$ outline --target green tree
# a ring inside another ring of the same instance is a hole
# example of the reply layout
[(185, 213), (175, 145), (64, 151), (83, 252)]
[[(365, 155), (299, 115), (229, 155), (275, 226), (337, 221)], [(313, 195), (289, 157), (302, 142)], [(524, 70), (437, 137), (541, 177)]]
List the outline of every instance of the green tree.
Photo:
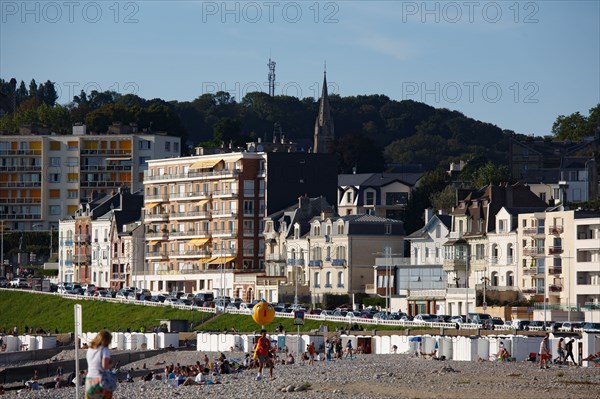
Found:
[(223, 143), (226, 147), (231, 141), (233, 145), (243, 144), (239, 143), (240, 137), (240, 120), (233, 118), (221, 118), (214, 124), (213, 137), (216, 145)]
[(430, 198), (435, 193), (442, 191), (447, 185), (449, 181), (449, 177), (445, 170), (441, 169), (435, 169), (424, 174), (418, 184), (418, 186), (413, 192), (407, 206), (406, 216), (404, 220), (404, 226), (408, 235), (424, 226), (424, 220), (423, 211), (432, 206)]
[(429, 198), (430, 202), (432, 206), (435, 210), (443, 210), (446, 214), (450, 213), (457, 202), (457, 197), (456, 188), (451, 185), (447, 185), (442, 191), (432, 193)]
[(587, 128), (588, 123), (586, 117), (577, 112), (567, 116), (561, 115), (558, 116), (552, 127), (552, 132), (556, 140), (564, 140), (568, 139), (574, 141), (580, 141), (584, 136), (588, 135)]
[(510, 182), (510, 176), (509, 169), (506, 165), (498, 166), (491, 162), (485, 163), (485, 165), (478, 169), (476, 173), (474, 174), (472, 183), (475, 188), (480, 188), (486, 186), (490, 184), (496, 185), (503, 182)]

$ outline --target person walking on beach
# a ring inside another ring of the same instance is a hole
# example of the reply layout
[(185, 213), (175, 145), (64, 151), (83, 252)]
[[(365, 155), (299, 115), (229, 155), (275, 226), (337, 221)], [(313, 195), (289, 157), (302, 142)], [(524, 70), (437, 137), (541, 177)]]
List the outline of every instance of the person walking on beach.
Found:
[(577, 365), (577, 363), (575, 361), (573, 354), (573, 345), (575, 341), (574, 337), (573, 339), (572, 337), (570, 341), (566, 343), (565, 347), (566, 351), (566, 354), (564, 363), (567, 364), (568, 364), (569, 357), (570, 357), (573, 363), (573, 365)]
[(113, 393), (108, 387), (101, 387), (102, 373), (111, 369), (112, 362), (108, 348), (112, 340), (112, 336), (110, 332), (102, 329), (90, 343), (86, 356), (88, 367), (88, 372), (85, 381), (85, 399), (112, 399)]
[(563, 364), (565, 363), (564, 339), (564, 338), (561, 337), (559, 340), (558, 345), (557, 352), (560, 358), (560, 363)]
[(546, 333), (540, 345), (539, 356), (540, 354), (540, 369), (549, 368), (547, 361), (550, 357), (549, 337), (549, 333)]
[(269, 340), (266, 336), (267, 331), (263, 328), (261, 331), (261, 336), (258, 340), (255, 348), (254, 357), (259, 363), (259, 367), (258, 374), (255, 380), (260, 381), (262, 378), (262, 372), (265, 365), (269, 365), (269, 372), (271, 380), (273, 379), (273, 364), (270, 360), (270, 350), (271, 344)]

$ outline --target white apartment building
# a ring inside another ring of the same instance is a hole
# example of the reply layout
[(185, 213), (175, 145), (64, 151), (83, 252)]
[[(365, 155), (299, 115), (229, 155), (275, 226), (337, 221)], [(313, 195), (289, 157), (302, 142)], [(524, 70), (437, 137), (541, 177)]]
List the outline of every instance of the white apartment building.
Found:
[(146, 162), (151, 159), (175, 157), (180, 155), (180, 138), (157, 134), (139, 133), (127, 127), (128, 134), (118, 134), (119, 129), (111, 129), (117, 133), (101, 134), (88, 134), (84, 126), (73, 126), (73, 135), (10, 135), (0, 136), (0, 217), (7, 229), (24, 231), (33, 230), (50, 230), (51, 226), (56, 229), (59, 220), (67, 218), (76, 212), (81, 202), (88, 202), (103, 194), (111, 194), (121, 187), (129, 187), (132, 192), (141, 189), (143, 185), (143, 174), (147, 167)]
[(519, 216), (518, 238), (520, 245), (520, 263), (522, 270), (522, 277), (519, 282), (523, 293), (536, 301), (535, 317), (543, 319), (542, 313), (546, 302), (546, 319), (565, 320), (576, 312), (575, 319), (580, 319), (589, 312), (589, 316), (596, 315), (596, 321), (600, 310), (600, 211), (569, 210), (565, 211), (558, 210), (553, 212), (523, 214)]

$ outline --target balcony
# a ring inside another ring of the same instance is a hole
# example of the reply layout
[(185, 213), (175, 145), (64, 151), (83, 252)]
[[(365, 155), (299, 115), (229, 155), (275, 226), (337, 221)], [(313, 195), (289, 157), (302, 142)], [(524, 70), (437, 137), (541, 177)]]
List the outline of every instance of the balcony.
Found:
[(538, 230), (536, 229), (538, 228), (524, 228), (523, 230), (523, 234), (526, 235), (536, 235)]
[(443, 270), (446, 271), (454, 271), (458, 269), (465, 269), (466, 267), (466, 259), (462, 258), (457, 258), (455, 259), (444, 259), (443, 264)]
[(522, 291), (523, 294), (533, 295), (539, 293), (537, 288), (535, 287), (530, 287), (526, 288), (523, 288)]
[(74, 237), (74, 241), (78, 243), (89, 242), (90, 240), (90, 235), (88, 234), (75, 234)]
[(170, 196), (171, 199), (179, 199), (186, 198), (191, 200), (206, 199), (210, 198), (210, 196), (211, 196), (209, 192), (199, 191), (190, 191), (192, 192), (176, 193), (172, 193)]
[(159, 239), (164, 240), (168, 239), (169, 236), (168, 231), (162, 231), (158, 232), (154, 231), (148, 231), (145, 235), (146, 238), (149, 239)]
[(321, 267), (323, 266), (323, 262), (320, 260), (310, 260), (308, 264), (309, 267)]
[(551, 235), (559, 235), (563, 233), (563, 226), (558, 226), (558, 225), (556, 226), (550, 226), (549, 229), (548, 233)]
[(213, 210), (212, 215), (213, 218), (236, 218), (238, 214), (237, 213), (236, 211), (232, 210)]
[(164, 202), (169, 201), (169, 196), (166, 194), (160, 194), (158, 195), (145, 195), (145, 202), (146, 204), (149, 202)]
[(144, 218), (146, 222), (147, 221), (167, 221), (169, 218), (169, 214), (167, 213), (157, 213), (155, 214), (146, 214)]
[(211, 217), (211, 212), (203, 211), (199, 211), (201, 212), (179, 212), (171, 213), (169, 217), (173, 220), (180, 219), (210, 219)]
[(539, 256), (543, 256), (545, 255), (545, 251), (543, 247), (527, 247), (523, 249), (523, 255), (528, 256), (534, 256), (532, 257)]
[(552, 284), (550, 285), (549, 286), (549, 293), (560, 293), (562, 290), (562, 285), (556, 284)]
[(237, 230), (235, 229), (230, 230), (226, 229), (227, 230), (214, 230), (212, 231), (212, 235), (213, 237), (226, 238), (233, 238), (237, 237)]
[(558, 255), (563, 253), (563, 251), (562, 246), (552, 246), (554, 247), (549, 247), (549, 255)]
[(188, 250), (184, 251), (174, 251), (170, 252), (169, 256), (175, 258), (175, 257), (179, 257), (208, 258), (212, 257), (212, 253), (210, 251), (194, 250)]
[(551, 267), (548, 269), (548, 273), (553, 275), (557, 275), (562, 274), (562, 267)]
[(150, 251), (146, 253), (146, 257), (148, 258), (159, 259), (167, 259), (168, 257), (168, 252), (164, 251)]
[(217, 190), (212, 192), (212, 194), (213, 198), (237, 198), (238, 194), (237, 190)]
[(73, 260), (74, 264), (82, 265), (83, 264), (89, 264), (91, 261), (91, 256), (89, 255), (75, 255), (74, 259)]
[(345, 267), (346, 265), (346, 260), (344, 259), (332, 259), (331, 264), (332, 266), (337, 267)]
[(111, 278), (112, 281), (125, 281), (126, 277), (126, 274), (124, 273), (112, 273)]
[(287, 265), (290, 266), (304, 266), (305, 262), (304, 263), (304, 259), (300, 258), (301, 259), (287, 259)]
[(537, 272), (537, 268), (526, 268), (523, 270), (523, 274), (526, 275), (534, 275), (538, 274)]
[(13, 188), (28, 188), (41, 187), (41, 182), (37, 181), (31, 181), (27, 182), (0, 182), (0, 187)]

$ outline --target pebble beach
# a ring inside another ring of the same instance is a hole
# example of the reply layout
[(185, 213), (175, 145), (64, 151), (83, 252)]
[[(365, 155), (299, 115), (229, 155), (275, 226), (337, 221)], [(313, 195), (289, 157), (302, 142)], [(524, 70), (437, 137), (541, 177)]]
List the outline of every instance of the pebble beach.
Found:
[[(270, 380), (266, 371), (261, 381), (256, 381), (256, 370), (251, 370), (219, 377), (220, 384), (175, 387), (160, 380), (143, 382), (140, 376), (151, 371), (162, 375), (165, 364), (191, 365), (203, 359), (205, 352), (175, 350), (123, 366), (126, 370), (131, 368), (134, 382), (122, 382), (112, 397), (116, 399), (191, 398), (302, 398), (306, 399), (349, 398), (406, 398), (414, 399), (458, 397), (462, 399), (480, 399), (486, 397), (566, 399), (600, 398), (600, 367), (581, 368), (562, 366), (554, 366), (549, 369), (540, 369), (538, 365), (530, 362), (472, 362), (442, 361), (412, 357), (406, 354), (373, 355), (369, 354), (359, 355), (355, 358), (330, 361), (317, 361), (312, 365), (300, 363), (275, 366), (274, 380)], [(75, 388), (6, 391), (4, 398), (42, 398), (71, 399), (75, 397)], [(226, 352), (229, 359), (242, 359), (245, 353), (237, 352)], [(212, 362), (219, 353), (207, 353)], [(72, 354), (66, 353), (60, 357), (67, 359)], [(79, 395), (83, 397), (82, 387)]]

